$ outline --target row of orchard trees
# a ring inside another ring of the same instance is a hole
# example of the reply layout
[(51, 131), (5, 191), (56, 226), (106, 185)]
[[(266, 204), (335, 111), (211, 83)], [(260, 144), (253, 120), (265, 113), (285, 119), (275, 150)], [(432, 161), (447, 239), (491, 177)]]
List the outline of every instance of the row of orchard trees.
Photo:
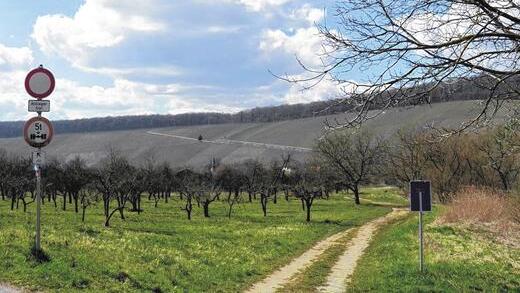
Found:
[[(365, 184), (380, 183), (392, 184), (406, 188), (410, 180), (423, 179), (431, 180), (435, 192), (441, 202), (446, 202), (454, 192), (466, 185), (485, 186), (506, 191), (517, 187), (520, 170), (520, 149), (519, 124), (513, 120), (504, 125), (474, 133), (456, 135), (443, 139), (427, 132), (401, 130), (393, 136), (384, 138), (359, 130), (336, 132), (324, 136), (317, 142), (315, 151), (306, 163), (294, 162), (287, 156), (266, 166), (255, 160), (229, 165), (214, 162), (201, 171), (187, 168), (173, 168), (167, 164), (158, 164), (150, 160), (139, 166), (132, 165), (127, 159), (116, 151), (111, 151), (98, 167), (89, 167), (79, 158), (64, 162), (54, 160), (48, 163), (43, 174), (43, 194), (48, 203), (58, 206), (58, 201), (64, 211), (70, 204), (84, 219), (87, 208), (94, 203), (102, 202), (107, 227), (115, 214), (124, 219), (126, 211), (142, 213), (141, 201), (144, 196), (157, 204), (163, 199), (166, 203), (174, 195), (183, 202), (182, 209), (190, 220), (194, 206), (200, 207), (205, 217), (209, 217), (211, 203), (222, 200), (228, 204), (228, 216), (231, 217), (234, 206), (243, 201), (257, 201), (266, 217), (269, 203), (276, 203), (281, 195), (286, 199), (294, 197), (300, 200), (306, 213), (306, 220), (310, 221), (312, 205), (316, 199), (326, 197), (334, 190), (349, 190), (353, 193), (356, 204), (360, 204), (360, 187)], [(2, 200), (11, 200), (11, 209), (23, 207), (24, 211), (34, 200), (34, 176), (29, 160), (0, 152), (0, 193)]]
[[(173, 168), (166, 163), (158, 164), (151, 160), (139, 166), (132, 165), (127, 159), (113, 149), (97, 167), (88, 167), (79, 157), (66, 162), (51, 159), (43, 170), (43, 201), (65, 210), (72, 207), (85, 221), (86, 209), (94, 203), (103, 203), (105, 226), (109, 226), (113, 216), (117, 215), (124, 219), (127, 211), (139, 213), (143, 211), (141, 204), (143, 197), (153, 202), (157, 206), (160, 201), (168, 202), (171, 197), (175, 196), (183, 202), (182, 209), (190, 220), (194, 206), (201, 208), (205, 217), (210, 217), (210, 205), (217, 200), (228, 203), (228, 217), (231, 217), (234, 206), (243, 201), (258, 201), (265, 217), (268, 212), (268, 204), (272, 202), (277, 203), (281, 194), (288, 200), (290, 195), (301, 200), (303, 209), (307, 211), (307, 221), (310, 221), (311, 209), (314, 200), (328, 195), (335, 181), (330, 171), (311, 161), (303, 164), (290, 160), (290, 156), (285, 157), (266, 166), (255, 160), (249, 160), (241, 163), (225, 165), (214, 162), (201, 170), (186, 168)], [(35, 180), (30, 161), (24, 158), (9, 155), (5, 152), (0, 152), (0, 192), (2, 200), (11, 200), (11, 209), (19, 208), (22, 204), (24, 210), (35, 200)]]

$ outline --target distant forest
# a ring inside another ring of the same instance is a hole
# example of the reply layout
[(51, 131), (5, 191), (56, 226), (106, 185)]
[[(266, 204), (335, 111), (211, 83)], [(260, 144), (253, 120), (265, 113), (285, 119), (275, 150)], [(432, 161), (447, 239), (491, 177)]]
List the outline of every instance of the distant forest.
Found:
[[(184, 126), (231, 123), (263, 123), (335, 114), (348, 112), (352, 107), (346, 103), (338, 103), (338, 100), (330, 100), (303, 104), (283, 105), (277, 106), (256, 108), (232, 114), (216, 113), (191, 113), (172, 115), (148, 115), (126, 116), (95, 118), (86, 119), (53, 121), (53, 125), (57, 134), (108, 131)], [(487, 93), (481, 89), (468, 82), (455, 82), (438, 87), (422, 100), (414, 103), (419, 104), (428, 102), (435, 103), (450, 101), (471, 100), (484, 99)], [(0, 138), (22, 136), (23, 120), (14, 122), (0, 122)]]

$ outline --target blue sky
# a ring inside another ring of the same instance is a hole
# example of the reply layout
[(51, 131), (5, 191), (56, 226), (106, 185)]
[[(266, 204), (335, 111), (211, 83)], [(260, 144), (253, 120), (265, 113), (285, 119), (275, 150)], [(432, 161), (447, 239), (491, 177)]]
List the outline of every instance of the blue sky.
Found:
[[(305, 73), (296, 63), (296, 56), (311, 66), (319, 65), (320, 39), (314, 24), (334, 20), (328, 15), (334, 8), (334, 0), (194, 0), (190, 1), (150, 0), (131, 1), (123, 0), (54, 0), (22, 1), (0, 1), (0, 120), (22, 120), (30, 116), (26, 109), (28, 97), (23, 88), (24, 74), (41, 63), (54, 72), (57, 79), (56, 92), (50, 97), (52, 113), (46, 115), (53, 119), (68, 119), (135, 114), (158, 114), (210, 111), (234, 112), (252, 107), (314, 101), (334, 97), (339, 87), (328, 79), (310, 91), (302, 91), (300, 86), (290, 85), (273, 77), (267, 70), (282, 74), (286, 73), (297, 76)], [(345, 77), (355, 79), (357, 72)]]

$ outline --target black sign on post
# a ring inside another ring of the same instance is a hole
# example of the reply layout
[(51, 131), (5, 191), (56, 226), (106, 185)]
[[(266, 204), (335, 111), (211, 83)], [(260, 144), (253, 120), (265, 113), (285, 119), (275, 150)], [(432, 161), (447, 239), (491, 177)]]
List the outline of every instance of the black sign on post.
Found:
[(430, 181), (410, 181), (410, 210), (419, 212), (419, 261), (420, 271), (423, 272), (424, 270), (424, 252), (423, 229), (423, 211), (431, 211), (431, 185)]
[(431, 185), (430, 181), (410, 181), (410, 211), (431, 211)]

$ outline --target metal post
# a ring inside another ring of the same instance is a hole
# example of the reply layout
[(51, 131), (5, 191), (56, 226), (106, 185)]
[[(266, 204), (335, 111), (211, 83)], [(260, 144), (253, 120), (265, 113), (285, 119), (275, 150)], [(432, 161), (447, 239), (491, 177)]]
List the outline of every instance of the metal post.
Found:
[(36, 190), (36, 204), (37, 202), (36, 209), (37, 207), (36, 214), (36, 231), (35, 244), (35, 248), (36, 250), (40, 250), (40, 221), (41, 199), (41, 176), (40, 169), (39, 165), (35, 165), (36, 179), (36, 185), (37, 183)]
[(424, 260), (423, 247), (423, 216), (422, 197), (422, 192), (419, 192), (419, 209), (420, 207), (419, 216), (419, 233), (420, 247), (419, 252), (420, 268), (421, 274), (423, 271), (423, 264)]

